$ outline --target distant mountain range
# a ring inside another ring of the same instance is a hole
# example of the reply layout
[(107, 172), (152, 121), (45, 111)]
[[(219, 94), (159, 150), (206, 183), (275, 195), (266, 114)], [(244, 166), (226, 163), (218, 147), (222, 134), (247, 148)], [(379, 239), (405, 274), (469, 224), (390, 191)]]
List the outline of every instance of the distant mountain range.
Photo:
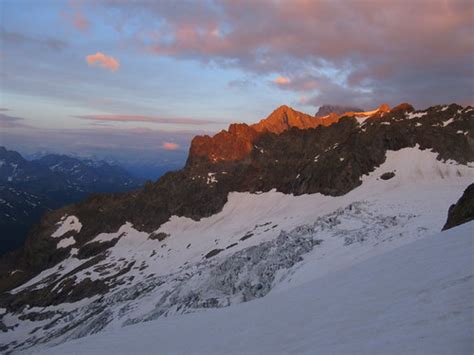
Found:
[(143, 180), (134, 178), (123, 168), (102, 161), (82, 160), (63, 155), (50, 154), (35, 160), (26, 160), (17, 152), (0, 147), (0, 254), (21, 246), (26, 237), (27, 232), (33, 224), (38, 223), (45, 212), (82, 199), (92, 193), (101, 192), (115, 192), (131, 190), (142, 185)]

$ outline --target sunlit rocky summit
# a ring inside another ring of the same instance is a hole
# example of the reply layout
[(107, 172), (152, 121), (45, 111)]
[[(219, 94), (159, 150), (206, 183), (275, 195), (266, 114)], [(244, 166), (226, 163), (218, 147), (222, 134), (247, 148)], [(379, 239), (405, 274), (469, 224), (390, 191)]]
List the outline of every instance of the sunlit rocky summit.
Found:
[[(240, 160), (248, 156), (254, 147), (253, 143), (262, 135), (266, 133), (280, 134), (292, 128), (297, 128), (302, 130), (322, 126), (328, 126), (339, 121), (343, 117), (352, 117), (365, 118), (371, 116), (380, 115), (391, 110), (388, 105), (384, 104), (377, 109), (369, 112), (357, 111), (345, 111), (349, 107), (333, 107), (338, 111), (333, 111), (323, 116), (318, 115), (314, 117), (304, 113), (297, 111), (290, 107), (285, 105), (281, 106), (275, 110), (266, 118), (255, 124), (249, 125), (243, 123), (230, 125), (228, 130), (224, 130), (212, 137), (206, 136), (198, 136), (193, 139), (190, 151), (190, 159), (195, 157), (204, 156), (213, 162), (227, 160)], [(404, 109), (407, 110), (414, 110), (411, 106)]]

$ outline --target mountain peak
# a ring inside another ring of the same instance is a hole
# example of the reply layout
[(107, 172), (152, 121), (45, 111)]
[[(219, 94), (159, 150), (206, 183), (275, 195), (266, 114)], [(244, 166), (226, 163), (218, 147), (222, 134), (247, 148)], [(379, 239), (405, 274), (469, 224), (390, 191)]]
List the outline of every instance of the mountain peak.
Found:
[(251, 126), (257, 131), (260, 132), (266, 131), (278, 134), (292, 127), (295, 127), (303, 129), (314, 127), (314, 118), (311, 116), (301, 112), (297, 111), (290, 107), (285, 105), (282, 105), (272, 112), (267, 118), (262, 120), (258, 123)]
[(379, 112), (389, 112), (390, 110), (390, 106), (386, 103), (384, 103), (380, 105), (378, 109)]
[(282, 111), (290, 111), (288, 110), (294, 111), (294, 109), (293, 108), (289, 106), (284, 104), (285, 105), (282, 105), (275, 109), (273, 112)]

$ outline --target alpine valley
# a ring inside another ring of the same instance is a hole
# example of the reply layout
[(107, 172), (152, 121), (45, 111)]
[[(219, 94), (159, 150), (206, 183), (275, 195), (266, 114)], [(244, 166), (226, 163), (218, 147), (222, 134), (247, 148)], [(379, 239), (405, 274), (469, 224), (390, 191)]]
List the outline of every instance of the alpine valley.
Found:
[(124, 169), (116, 165), (112, 165), (104, 161), (98, 161), (86, 159), (80, 159), (64, 155), (50, 154), (31, 160), (27, 160), (17, 152), (0, 146), (0, 255), (6, 252), (20, 247), (25, 241), (28, 231), (34, 224), (39, 222), (42, 215), (46, 212), (83, 199), (92, 193), (126, 191), (139, 188), (144, 181), (133, 177)]
[(472, 333), (474, 297), (473, 241), (474, 223), (474, 108), (455, 105), (440, 105), (417, 111), (407, 103), (391, 108), (385, 105), (364, 113), (355, 108), (325, 108), (313, 117), (283, 105), (255, 125), (235, 124), (213, 136), (197, 136), (192, 140), (186, 167), (130, 192), (95, 194), (82, 201), (47, 213), (31, 231), (24, 247), (0, 260), (0, 351), (53, 354), (85, 353), (90, 354), (171, 353), (175, 354), (276, 353), (398, 354), (403, 353), (473, 353), (474, 341)]

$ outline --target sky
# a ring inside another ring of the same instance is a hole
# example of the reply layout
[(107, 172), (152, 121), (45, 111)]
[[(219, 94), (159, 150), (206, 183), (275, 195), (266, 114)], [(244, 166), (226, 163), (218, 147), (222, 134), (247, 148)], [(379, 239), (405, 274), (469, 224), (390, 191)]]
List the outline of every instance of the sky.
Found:
[(184, 162), (192, 137), (197, 134), (212, 134), (235, 122), (253, 123), (265, 117), (283, 103), (313, 115), (321, 104), (355, 105), (369, 110), (385, 102), (392, 106), (406, 101), (420, 109), (435, 105), (455, 102), (463, 105), (474, 104), (474, 2), (459, 0), (327, 0), (264, 1), (256, 0), (200, 1), (104, 0), (0, 0), (0, 144), (27, 154), (44, 151), (115, 159), (125, 161)]

